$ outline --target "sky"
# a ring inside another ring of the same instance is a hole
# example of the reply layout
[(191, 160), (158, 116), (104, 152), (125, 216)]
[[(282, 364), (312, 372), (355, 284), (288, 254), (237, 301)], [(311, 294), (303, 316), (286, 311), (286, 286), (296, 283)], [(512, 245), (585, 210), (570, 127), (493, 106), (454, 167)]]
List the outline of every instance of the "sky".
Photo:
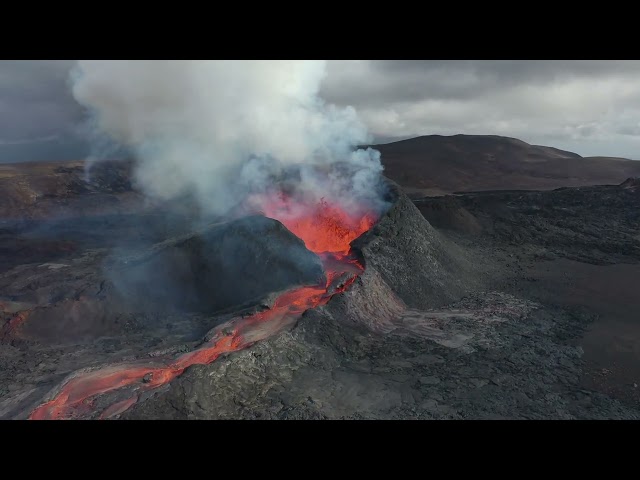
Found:
[[(336, 60), (329, 61), (320, 94), (325, 101), (342, 106), (352, 105), (374, 136), (374, 141), (382, 143), (422, 135), (487, 134), (514, 137), (533, 144), (553, 146), (587, 156), (615, 156), (640, 159), (640, 61), (480, 60), (431, 61), (425, 60)], [(71, 95), (69, 73), (75, 62), (66, 60), (1, 60), (0, 65), (0, 163), (18, 161), (75, 159), (86, 154), (88, 148), (84, 112)]]

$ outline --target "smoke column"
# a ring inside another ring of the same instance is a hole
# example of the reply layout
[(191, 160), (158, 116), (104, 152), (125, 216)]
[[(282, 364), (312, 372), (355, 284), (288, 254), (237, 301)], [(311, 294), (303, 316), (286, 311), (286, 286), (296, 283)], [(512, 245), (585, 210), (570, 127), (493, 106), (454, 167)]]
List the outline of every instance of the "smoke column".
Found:
[(381, 167), (379, 151), (355, 148), (369, 142), (367, 131), (351, 107), (341, 108), (325, 103), (318, 94), (325, 72), (325, 61), (79, 61), (72, 74), (73, 94), (78, 101), (92, 112), (92, 122), (100, 131), (134, 152), (138, 162), (136, 181), (150, 197), (167, 200), (186, 194), (194, 195), (206, 213), (223, 214), (251, 194), (268, 191), (274, 184), (291, 183), (296, 191), (312, 203), (326, 197), (348, 209), (381, 207)]

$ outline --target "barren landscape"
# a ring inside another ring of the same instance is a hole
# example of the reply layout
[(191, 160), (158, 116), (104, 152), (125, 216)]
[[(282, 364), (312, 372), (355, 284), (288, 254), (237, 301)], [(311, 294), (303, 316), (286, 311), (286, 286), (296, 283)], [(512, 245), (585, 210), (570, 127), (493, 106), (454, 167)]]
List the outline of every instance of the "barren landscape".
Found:
[[(511, 138), (458, 136), (415, 139), (379, 147), (385, 167), (386, 208), (374, 217), (350, 217), (329, 204), (318, 206), (313, 220), (292, 222), (283, 212), (290, 207), (269, 199), (271, 209), (220, 217), (200, 216), (188, 198), (169, 204), (149, 201), (138, 192), (129, 161), (104, 162), (87, 169), (82, 162), (0, 165), (0, 418), (172, 419), (640, 419), (640, 361), (637, 287), (640, 280), (640, 181), (640, 161), (586, 158), (547, 147), (533, 147)], [(487, 160), (471, 169), (479, 157)]]

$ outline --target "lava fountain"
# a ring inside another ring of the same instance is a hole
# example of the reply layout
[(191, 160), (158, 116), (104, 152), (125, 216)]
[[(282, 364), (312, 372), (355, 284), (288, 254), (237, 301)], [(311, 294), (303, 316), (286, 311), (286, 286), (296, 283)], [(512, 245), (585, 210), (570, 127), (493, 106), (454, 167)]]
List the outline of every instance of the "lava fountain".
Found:
[[(138, 401), (141, 394), (166, 384), (181, 374), (190, 366), (198, 364), (209, 364), (223, 354), (240, 350), (268, 337), (296, 321), (305, 311), (327, 303), (334, 295), (347, 289), (364, 269), (351, 250), (350, 243), (373, 226), (377, 216), (370, 212), (354, 214), (328, 202), (323, 199), (312, 207), (301, 205), (283, 194), (264, 195), (251, 197), (247, 203), (250, 209), (257, 210), (266, 216), (280, 221), (293, 233), (303, 240), (308, 249), (319, 255), (323, 263), (327, 280), (325, 285), (304, 286), (287, 291), (278, 297), (270, 309), (245, 317), (237, 317), (215, 328), (212, 338), (196, 349), (177, 358), (152, 363), (142, 362), (108, 366), (99, 370), (76, 374), (61, 385), (52, 399), (36, 408), (30, 415), (29, 419), (75, 419), (99, 414), (99, 418), (111, 418), (125, 411)], [(96, 399), (101, 396), (121, 392), (120, 398), (98, 412)]]

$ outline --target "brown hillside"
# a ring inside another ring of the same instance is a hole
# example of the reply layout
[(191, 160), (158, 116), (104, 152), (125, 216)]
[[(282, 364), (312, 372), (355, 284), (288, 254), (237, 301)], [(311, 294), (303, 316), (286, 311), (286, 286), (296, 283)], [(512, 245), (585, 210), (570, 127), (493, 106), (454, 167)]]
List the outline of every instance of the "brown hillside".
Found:
[(533, 190), (544, 190), (562, 187), (608, 184), (619, 184), (627, 178), (640, 175), (640, 161), (606, 157), (582, 157), (578, 154), (549, 147), (531, 145), (520, 140), (497, 136), (479, 136), (463, 135), (445, 136), (433, 135), (373, 146), (381, 152), (386, 175), (413, 193), (436, 194), (460, 191), (520, 189)]

